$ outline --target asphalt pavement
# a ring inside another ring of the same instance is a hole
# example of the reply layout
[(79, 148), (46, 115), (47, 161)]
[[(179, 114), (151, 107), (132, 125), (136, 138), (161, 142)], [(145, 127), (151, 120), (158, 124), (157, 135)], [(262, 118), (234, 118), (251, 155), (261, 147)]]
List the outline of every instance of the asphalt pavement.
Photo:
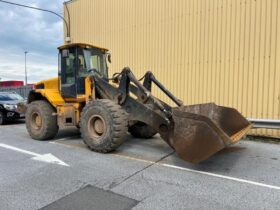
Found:
[[(68, 197), (75, 198), (75, 192), (80, 193), (81, 199), (77, 199), (76, 204), (82, 209), (102, 209), (99, 201), (88, 205), (86, 200), (99, 196), (106, 209), (114, 209), (117, 202), (111, 201), (110, 197), (125, 198), (127, 203), (134, 206), (133, 209), (149, 209), (153, 210), (160, 209), (280, 209), (280, 144), (256, 142), (244, 140), (220, 152), (206, 161), (199, 164), (191, 164), (181, 160), (177, 156), (169, 146), (157, 136), (151, 139), (144, 140), (128, 137), (126, 142), (114, 153), (106, 154), (101, 154), (90, 151), (83, 143), (78, 130), (74, 128), (60, 131), (57, 137), (51, 141), (36, 141), (31, 139), (26, 131), (24, 122), (0, 126), (0, 209), (55, 209), (53, 204), (59, 205), (58, 201), (74, 201)], [(100, 195), (104, 191), (105, 195), (110, 194), (108, 198)], [(87, 191), (89, 186), (93, 187), (93, 191)], [(83, 197), (82, 191), (86, 191), (87, 195)]]

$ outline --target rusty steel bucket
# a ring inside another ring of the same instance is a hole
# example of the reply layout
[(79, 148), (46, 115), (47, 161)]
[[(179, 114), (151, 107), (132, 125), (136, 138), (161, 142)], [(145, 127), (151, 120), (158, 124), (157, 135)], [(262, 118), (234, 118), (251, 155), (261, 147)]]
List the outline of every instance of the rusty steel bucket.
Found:
[(181, 158), (189, 162), (196, 163), (201, 162), (224, 148), (239, 141), (251, 128), (251, 124), (235, 109), (226, 107), (219, 106), (213, 103), (209, 103), (205, 104), (193, 105), (173, 108), (174, 130), (169, 139), (169, 143), (176, 151)]

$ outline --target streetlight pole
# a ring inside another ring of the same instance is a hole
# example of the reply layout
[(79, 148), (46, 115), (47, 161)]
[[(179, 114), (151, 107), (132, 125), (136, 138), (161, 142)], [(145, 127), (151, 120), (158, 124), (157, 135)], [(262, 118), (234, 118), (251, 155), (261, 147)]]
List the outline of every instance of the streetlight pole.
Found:
[(27, 70), (26, 59), (28, 51), (23, 52), (25, 53), (25, 84), (27, 87)]

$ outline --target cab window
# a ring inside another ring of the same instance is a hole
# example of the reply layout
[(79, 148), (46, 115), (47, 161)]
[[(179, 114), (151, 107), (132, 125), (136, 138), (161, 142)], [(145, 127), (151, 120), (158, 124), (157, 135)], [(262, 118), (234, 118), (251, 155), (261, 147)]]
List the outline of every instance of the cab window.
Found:
[(84, 53), (86, 65), (88, 71), (91, 70), (95, 70), (101, 73), (104, 77), (108, 77), (107, 72), (106, 59), (105, 54), (103, 54), (100, 50), (94, 49), (84, 49)]
[(65, 75), (61, 78), (63, 78), (63, 84), (74, 84), (75, 82), (75, 50), (76, 49), (72, 48), (67, 51), (67, 55), (64, 55), (63, 53), (65, 52), (62, 52), (62, 66), (65, 70), (64, 72), (62, 71)]
[(78, 64), (77, 69), (78, 67), (77, 71), (78, 69), (78, 77), (86, 77), (88, 75), (88, 71), (86, 67), (86, 65), (85, 58), (83, 54), (83, 50), (82, 49), (78, 49), (77, 53), (78, 55)]

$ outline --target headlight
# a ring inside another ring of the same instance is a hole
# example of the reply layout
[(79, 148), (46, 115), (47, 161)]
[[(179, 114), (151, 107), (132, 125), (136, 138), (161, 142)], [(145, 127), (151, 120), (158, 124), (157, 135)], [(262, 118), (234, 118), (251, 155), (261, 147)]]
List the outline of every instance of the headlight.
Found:
[(4, 108), (10, 111), (12, 111), (16, 110), (17, 106), (17, 105), (6, 104), (2, 105), (4, 106)]

